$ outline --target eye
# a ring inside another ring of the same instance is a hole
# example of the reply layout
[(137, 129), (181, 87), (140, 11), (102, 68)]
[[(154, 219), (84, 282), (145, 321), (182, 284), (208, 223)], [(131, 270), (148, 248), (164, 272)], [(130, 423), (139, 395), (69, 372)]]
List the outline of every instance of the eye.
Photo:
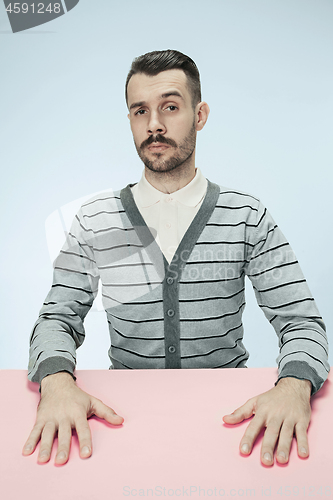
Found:
[(141, 115), (145, 113), (145, 110), (143, 109), (139, 109), (136, 113), (135, 111), (135, 115)]
[(165, 109), (170, 109), (170, 111), (176, 111), (174, 110), (179, 109), (174, 105), (170, 105)]

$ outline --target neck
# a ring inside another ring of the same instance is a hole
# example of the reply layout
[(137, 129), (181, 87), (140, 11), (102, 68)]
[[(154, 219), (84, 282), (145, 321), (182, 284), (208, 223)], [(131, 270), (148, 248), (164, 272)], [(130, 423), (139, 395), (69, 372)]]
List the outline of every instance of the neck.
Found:
[(196, 171), (193, 157), (193, 162), (185, 162), (178, 167), (168, 172), (156, 172), (149, 169), (145, 166), (145, 175), (146, 179), (150, 184), (161, 192), (170, 194), (182, 188), (191, 182), (191, 180), (195, 177)]

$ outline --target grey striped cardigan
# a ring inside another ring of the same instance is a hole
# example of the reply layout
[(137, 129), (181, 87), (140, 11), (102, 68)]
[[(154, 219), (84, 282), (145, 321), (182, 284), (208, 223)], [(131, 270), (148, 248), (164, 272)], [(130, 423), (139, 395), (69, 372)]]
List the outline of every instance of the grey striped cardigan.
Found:
[(242, 314), (245, 306), (244, 284), (246, 275), (251, 280), (259, 305), (278, 335), (280, 350), (277, 360), (280, 378), (290, 376), (311, 380), (314, 394), (322, 386), (329, 372), (327, 339), (324, 325), (294, 254), (285, 238), (263, 205), (255, 197), (218, 186), (208, 181), (207, 193), (201, 206), (180, 244), (170, 265), (166, 260), (136, 206), (129, 186), (119, 192), (97, 195), (82, 206), (75, 218), (65, 244), (55, 262), (53, 285), (44, 303), (30, 339), (29, 381), (40, 382), (46, 375), (65, 370), (73, 375), (76, 362), (76, 349), (83, 343), (85, 336), (83, 321), (97, 293), (100, 278), (102, 286), (103, 305), (106, 311), (111, 341), (109, 352), (112, 369), (212, 368), (245, 367), (249, 354), (243, 344)]

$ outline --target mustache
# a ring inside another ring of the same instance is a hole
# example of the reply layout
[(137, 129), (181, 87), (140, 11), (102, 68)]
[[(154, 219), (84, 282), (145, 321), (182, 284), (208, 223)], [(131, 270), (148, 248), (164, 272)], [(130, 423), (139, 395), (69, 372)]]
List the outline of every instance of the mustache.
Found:
[(142, 149), (148, 146), (154, 142), (162, 143), (170, 145), (174, 147), (177, 147), (177, 143), (173, 140), (169, 138), (167, 138), (160, 134), (158, 134), (155, 136), (151, 135), (148, 139), (144, 140), (141, 144), (140, 149)]

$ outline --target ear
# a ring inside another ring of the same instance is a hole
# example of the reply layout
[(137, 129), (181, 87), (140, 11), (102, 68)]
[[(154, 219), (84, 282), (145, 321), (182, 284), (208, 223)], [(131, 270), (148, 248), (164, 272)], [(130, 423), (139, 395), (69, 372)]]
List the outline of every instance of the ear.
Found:
[(197, 104), (195, 112), (196, 116), (196, 130), (198, 131), (202, 130), (202, 129), (206, 123), (210, 112), (210, 108), (206, 102), (201, 102)]

